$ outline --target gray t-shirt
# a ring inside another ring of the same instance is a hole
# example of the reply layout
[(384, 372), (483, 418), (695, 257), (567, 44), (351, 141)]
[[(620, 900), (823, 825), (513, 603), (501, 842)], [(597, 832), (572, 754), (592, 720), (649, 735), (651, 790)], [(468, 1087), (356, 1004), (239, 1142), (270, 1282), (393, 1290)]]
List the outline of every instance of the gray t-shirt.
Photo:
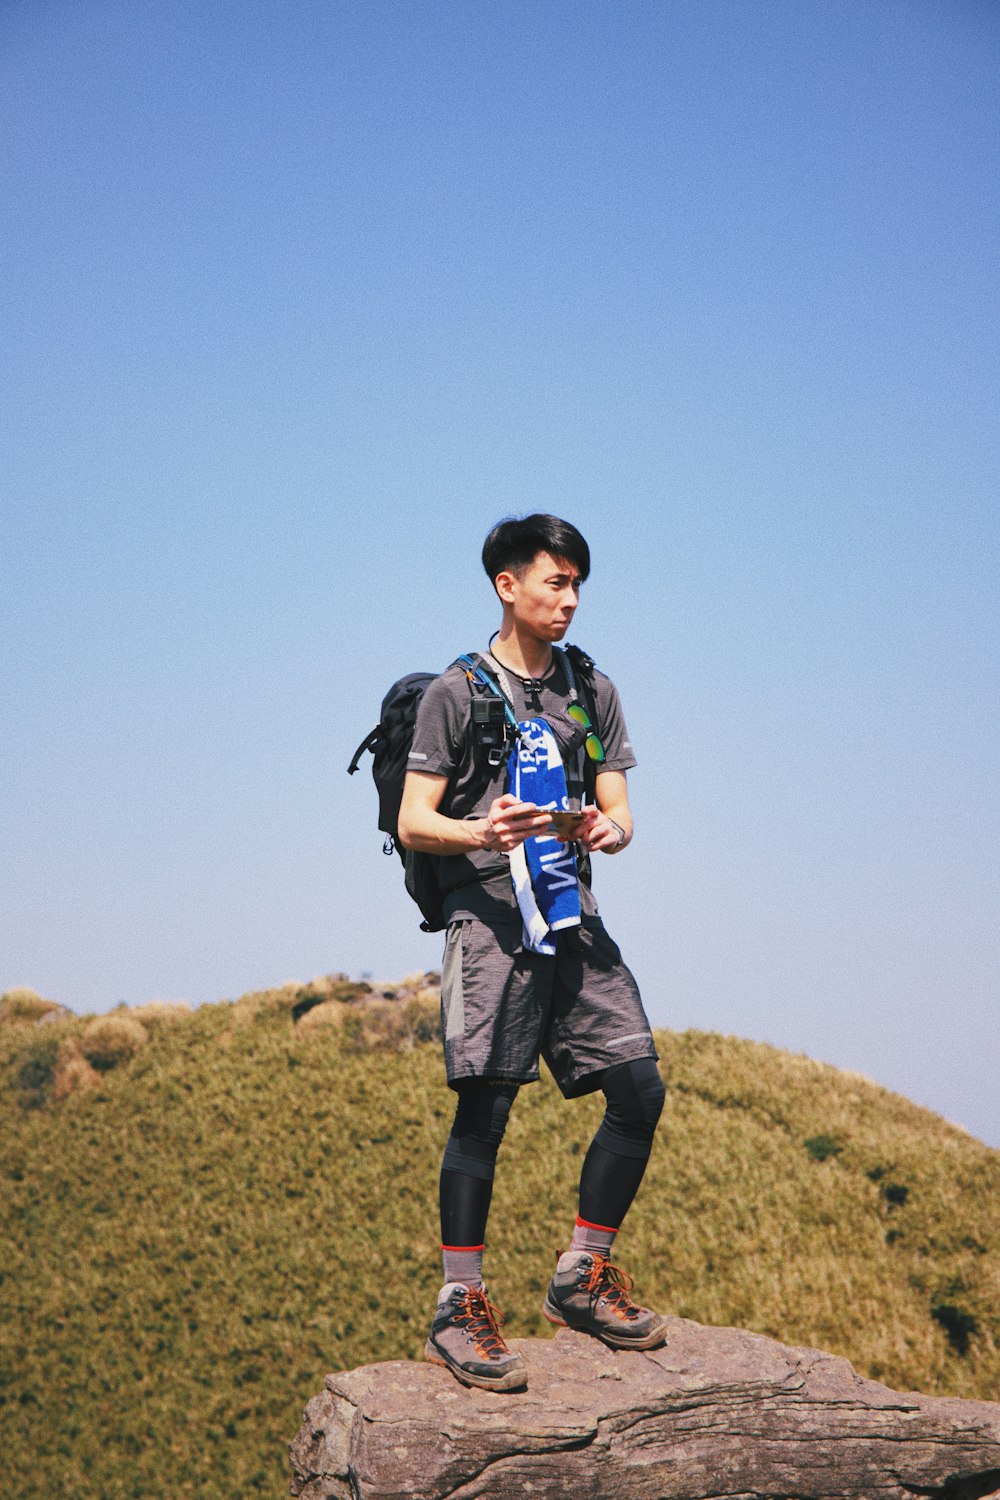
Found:
[[(471, 726), (472, 694), (464, 666), (452, 665), (427, 688), (419, 708), (407, 769), (446, 777), (450, 779), (439, 811), (454, 818), (484, 817), (492, 801), (506, 790), (506, 758), (486, 779), (484, 751), (475, 748)], [(456, 856), (434, 856), (437, 878), (445, 897), (445, 914), (448, 921), (470, 917), (487, 918), (509, 912), (515, 903), (507, 856), (497, 851), (477, 850)], [(508, 671), (505, 675), (517, 719), (542, 718), (549, 724), (559, 744), (566, 772), (569, 797), (582, 799), (585, 729), (566, 713), (572, 699), (561, 653), (556, 652), (548, 675), (533, 684)], [(615, 686), (603, 673), (593, 672), (598, 728), (606, 756), (597, 771), (626, 771), (636, 765)], [(585, 915), (597, 910), (589, 890), (581, 884), (581, 905)], [(486, 669), (496, 675), (489, 661)]]

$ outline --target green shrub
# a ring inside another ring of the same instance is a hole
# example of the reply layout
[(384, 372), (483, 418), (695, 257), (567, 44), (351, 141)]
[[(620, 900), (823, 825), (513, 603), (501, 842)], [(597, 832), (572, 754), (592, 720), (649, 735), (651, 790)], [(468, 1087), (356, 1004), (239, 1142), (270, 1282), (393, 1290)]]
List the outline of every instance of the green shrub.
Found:
[(931, 1316), (944, 1330), (950, 1346), (957, 1355), (964, 1356), (969, 1352), (970, 1338), (979, 1332), (978, 1322), (974, 1315), (956, 1304), (948, 1302), (940, 1301), (932, 1305)]
[(364, 1001), (373, 993), (371, 985), (363, 981), (351, 981), (341, 973), (319, 977), (298, 988), (291, 1008), (293, 1019), (297, 1022), (314, 1008), (332, 1002), (351, 1004)]
[(439, 1041), (441, 1036), (440, 1004), (438, 998), (428, 999), (416, 997), (406, 1003), (404, 1013), (405, 1023), (415, 1044)]
[(50, 1095), (59, 1056), (59, 1039), (48, 1030), (45, 1034), (35, 1037), (19, 1053), (15, 1076), (17, 1086), (22, 1094), (22, 1103), (27, 1107), (39, 1107)]
[(342, 976), (331, 977), (329, 990), (324, 997), (346, 1003), (352, 1003), (362, 1001), (373, 994), (372, 986), (364, 981), (351, 981)]
[(45, 999), (28, 987), (13, 987), (0, 996), (0, 1023), (17, 1022), (36, 1022), (43, 1016), (60, 1009), (56, 1002)]
[(80, 1050), (88, 1062), (100, 1072), (109, 1071), (120, 1064), (129, 1060), (144, 1046), (148, 1039), (148, 1033), (141, 1023), (124, 1014), (111, 1014), (94, 1019), (86, 1026), (80, 1038)]
[(399, 1053), (438, 1039), (440, 1035), (439, 1007), (417, 997), (405, 1002), (380, 1001), (371, 1003), (345, 1014), (340, 1030), (346, 1051)]
[(804, 1144), (807, 1151), (812, 1158), (819, 1161), (825, 1161), (840, 1154), (843, 1149), (842, 1144), (832, 1135), (822, 1133), (805, 1139)]
[(82, 1054), (76, 1039), (70, 1038), (59, 1046), (57, 1062), (52, 1084), (52, 1096), (57, 1103), (81, 1089), (97, 1086), (101, 1076)]
[(332, 1025), (340, 1026), (351, 1013), (342, 1002), (327, 1000), (312, 1006), (298, 1014), (293, 1013), (297, 1031), (300, 1035), (304, 1035), (320, 1027)]

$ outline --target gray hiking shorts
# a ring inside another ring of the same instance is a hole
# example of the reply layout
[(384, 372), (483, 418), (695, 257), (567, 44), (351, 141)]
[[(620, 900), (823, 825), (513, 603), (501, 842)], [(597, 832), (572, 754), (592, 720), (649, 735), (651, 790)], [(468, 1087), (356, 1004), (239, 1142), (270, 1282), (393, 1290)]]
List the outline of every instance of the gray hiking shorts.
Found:
[(538, 1059), (543, 1056), (565, 1098), (583, 1094), (599, 1086), (598, 1074), (620, 1062), (657, 1055), (636, 983), (598, 915), (584, 915), (581, 926), (557, 933), (555, 956), (540, 955), (522, 947), (521, 915), (515, 907), (507, 917), (455, 920), (448, 927), (442, 973), (442, 1023), (447, 1078), (451, 1087), (464, 1078), (488, 1077), (528, 1083), (539, 1078)]

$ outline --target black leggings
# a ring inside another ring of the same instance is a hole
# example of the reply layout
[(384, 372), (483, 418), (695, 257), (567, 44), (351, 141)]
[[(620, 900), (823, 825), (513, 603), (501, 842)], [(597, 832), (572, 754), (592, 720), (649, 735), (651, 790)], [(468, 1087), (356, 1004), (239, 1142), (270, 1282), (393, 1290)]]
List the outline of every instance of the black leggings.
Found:
[(638, 1190), (651, 1152), (653, 1137), (665, 1101), (665, 1089), (654, 1058), (643, 1058), (618, 1065), (606, 1071), (601, 1081), (607, 1104), (605, 1114), (585, 1158), (581, 1174), (579, 1209), (580, 1217), (591, 1223), (614, 1229), (619, 1227)]
[[(619, 1064), (605, 1071), (599, 1080), (608, 1106), (583, 1163), (580, 1185), (579, 1215), (591, 1223), (618, 1229), (641, 1183), (666, 1094), (654, 1058), (645, 1058)], [(452, 1246), (474, 1246), (484, 1242), (497, 1154), (518, 1088), (516, 1083), (482, 1079), (460, 1080), (456, 1115), (443, 1157), (440, 1185), (442, 1242)]]
[(442, 1244), (452, 1246), (471, 1246), (483, 1243), (492, 1193), (496, 1157), (519, 1084), (477, 1078), (462, 1080), (457, 1084), (458, 1100), (455, 1117), (443, 1157), (440, 1181), (440, 1204)]

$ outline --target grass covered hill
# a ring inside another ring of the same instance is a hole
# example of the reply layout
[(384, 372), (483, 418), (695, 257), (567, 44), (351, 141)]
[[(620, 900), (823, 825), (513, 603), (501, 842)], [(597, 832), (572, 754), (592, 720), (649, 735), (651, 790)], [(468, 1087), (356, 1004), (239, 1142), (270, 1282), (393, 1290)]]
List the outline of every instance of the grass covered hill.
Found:
[[(282, 1495), (287, 1483), (286, 1445), (326, 1371), (394, 1357), (419, 1357), (439, 1280), (436, 1175), (452, 1111), (436, 1041), (436, 994), (431, 975), (378, 993), (338, 976), (189, 1011), (161, 1005), (78, 1019), (22, 990), (0, 998), (0, 1495), (54, 1493), (93, 1498)], [(705, 1033), (658, 1034), (669, 1101), (639, 1208), (620, 1237), (620, 1261), (636, 1275), (643, 1299), (700, 1322), (734, 1324), (845, 1354), (864, 1372), (901, 1388), (1000, 1399), (1000, 1153), (864, 1079), (758, 1044)], [(490, 1286), (514, 1336), (551, 1336), (538, 1308), (557, 1251), (571, 1231), (580, 1158), (601, 1111), (595, 1098), (564, 1104), (549, 1079), (521, 1092), (503, 1149), (488, 1247)]]

